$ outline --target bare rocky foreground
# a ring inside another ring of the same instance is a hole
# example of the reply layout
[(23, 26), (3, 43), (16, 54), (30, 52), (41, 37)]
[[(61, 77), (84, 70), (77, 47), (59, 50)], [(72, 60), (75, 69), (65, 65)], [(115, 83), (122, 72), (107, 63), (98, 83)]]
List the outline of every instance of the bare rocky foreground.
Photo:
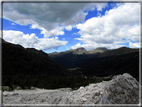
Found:
[(53, 90), (36, 89), (34, 90), (20, 90), (9, 92), (3, 92), (3, 104), (139, 104), (139, 84), (137, 80), (130, 75), (126, 73), (122, 75), (120, 75), (114, 76), (112, 80), (108, 81), (104, 81), (100, 83), (95, 84), (91, 84), (85, 87), (81, 87), (77, 90), (72, 90), (69, 88), (65, 88)]

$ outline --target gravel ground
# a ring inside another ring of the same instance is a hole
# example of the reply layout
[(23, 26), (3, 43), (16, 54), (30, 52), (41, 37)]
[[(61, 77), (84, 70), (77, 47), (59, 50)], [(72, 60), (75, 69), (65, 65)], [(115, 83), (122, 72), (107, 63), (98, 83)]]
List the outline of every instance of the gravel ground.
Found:
[(54, 104), (57, 98), (65, 96), (70, 90), (68, 89), (70, 88), (63, 88), (65, 89), (51, 90), (40, 89), (30, 90), (20, 90), (8, 92), (7, 91), (3, 92), (3, 104)]

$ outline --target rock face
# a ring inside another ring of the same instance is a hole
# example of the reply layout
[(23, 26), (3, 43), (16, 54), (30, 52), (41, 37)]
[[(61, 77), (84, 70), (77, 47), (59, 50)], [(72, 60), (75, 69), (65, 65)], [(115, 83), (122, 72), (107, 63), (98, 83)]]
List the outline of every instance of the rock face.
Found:
[[(104, 81), (100, 83), (95, 84), (91, 84), (85, 87), (81, 87), (77, 90), (72, 91), (72, 90), (67, 88), (67, 90), (65, 89), (59, 89), (53, 92), (49, 92), (34, 94), (27, 94), (26, 93), (27, 99), (24, 94), (20, 96), (20, 98), (18, 101), (17, 99), (14, 101), (8, 101), (7, 99), (7, 95), (6, 94), (4, 94), (3, 98), (4, 103), (17, 103), (22, 104), (20, 103), (25, 103), (29, 104), (30, 103), (35, 104), (35, 102), (39, 104), (41, 103), (48, 104), (139, 104), (139, 84), (137, 80), (127, 73), (124, 73), (126, 74), (114, 76), (111, 81)], [(8, 94), (9, 97), (8, 98), (11, 99), (10, 94)], [(18, 98), (16, 93), (16, 97), (14, 98)], [(30, 98), (28, 102), (27, 100), (28, 100), (27, 98)], [(22, 99), (26, 99), (25, 101)], [(39, 96), (41, 97), (36, 97)], [(19, 93), (18, 95), (20, 95)], [(31, 97), (32, 95), (32, 99)]]
[(77, 90), (73, 91), (69, 93), (68, 94), (66, 98), (66, 102), (61, 100), (61, 101), (57, 103), (61, 103), (82, 104), (139, 104), (139, 84), (135, 78), (134, 78), (130, 75), (126, 73), (122, 75), (120, 75), (113, 77), (113, 79), (109, 81), (104, 81), (100, 83), (94, 84), (90, 84), (90, 85), (85, 87), (81, 87)]

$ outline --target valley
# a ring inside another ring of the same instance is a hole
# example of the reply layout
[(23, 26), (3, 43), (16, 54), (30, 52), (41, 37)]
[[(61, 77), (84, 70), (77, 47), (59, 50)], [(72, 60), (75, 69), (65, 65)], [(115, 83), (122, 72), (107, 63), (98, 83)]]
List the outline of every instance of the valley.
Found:
[(53, 58), (53, 59), (66, 68), (68, 68), (68, 69), (79, 73), (80, 71), (81, 73), (81, 75), (85, 75), (89, 77), (98, 76), (102, 76), (100, 77), (106, 76), (122, 74), (126, 72), (131, 74), (133, 76), (138, 80), (139, 80), (139, 49), (133, 49), (125, 47), (123, 47), (116, 49), (111, 50), (103, 47), (102, 48), (98, 48), (88, 51), (83, 48), (80, 48), (67, 51), (59, 53), (53, 54), (49, 54), (49, 57)]
[[(104, 48), (99, 48), (88, 51), (84, 48), (80, 48), (59, 53), (55, 53), (47, 54), (41, 50), (37, 50), (33, 48), (25, 48), (17, 44), (12, 44), (2, 39), (2, 82), (3, 88), (2, 86), (4, 104), (95, 104), (100, 104), (112, 103), (112, 104), (117, 103), (134, 103), (134, 104), (138, 103), (138, 92), (139, 70), (139, 49), (134, 49), (123, 47), (117, 49), (111, 50)], [(118, 95), (117, 99), (120, 100), (121, 97), (125, 97), (131, 95), (137, 99), (134, 101), (130, 101), (127, 99), (124, 101), (117, 102), (116, 98), (111, 98), (111, 94), (116, 96), (114, 92), (111, 92), (113, 89)], [(133, 95), (129, 92), (127, 90), (130, 87), (134, 87), (130, 90), (134, 91), (135, 95)], [(114, 89), (113, 86), (117, 84), (121, 90)], [(127, 93), (122, 90), (125, 85), (125, 86)], [(96, 91), (92, 93), (91, 89), (95, 89)], [(126, 80), (130, 82), (130, 83), (126, 85)], [(83, 97), (79, 95), (89, 96), (87, 97)], [(105, 93), (111, 93), (110, 96)], [(137, 86), (133, 86), (135, 83)], [(117, 91), (123, 91), (122, 93)], [(108, 90), (103, 90), (106, 88)], [(91, 96), (95, 95), (96, 97)], [(75, 96), (78, 95), (79, 97)]]
[[(65, 68), (62, 64), (57, 62), (53, 59), (51, 58), (49, 54), (46, 53), (41, 50), (37, 50), (33, 48), (24, 48), (21, 46), (17, 44), (12, 44), (2, 40), (2, 82), (3, 86), (8, 86), (9, 88), (7, 89), (11, 91), (13, 90), (18, 88), (16, 87), (20, 87), (22, 89), (30, 89), (31, 87), (32, 86), (40, 88), (51, 89), (61, 88), (70, 87), (73, 89), (76, 89), (80, 87), (81, 86), (85, 86), (93, 82), (99, 82), (103, 80), (103, 78), (102, 77), (98, 79), (90, 77), (86, 78), (84, 77), (86, 77), (82, 72), (82, 68)], [(81, 60), (77, 60), (79, 64), (80, 61)]]

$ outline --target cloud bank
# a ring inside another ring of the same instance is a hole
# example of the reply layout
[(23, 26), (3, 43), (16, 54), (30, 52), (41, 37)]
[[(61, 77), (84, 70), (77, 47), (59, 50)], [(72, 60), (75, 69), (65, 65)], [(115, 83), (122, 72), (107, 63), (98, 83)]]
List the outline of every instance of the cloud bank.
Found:
[(49, 50), (53, 48), (55, 49), (59, 47), (67, 44), (69, 42), (67, 41), (62, 41), (58, 40), (58, 37), (46, 38), (39, 38), (36, 36), (37, 35), (33, 33), (29, 35), (30, 34), (24, 34), (24, 33), (20, 31), (6, 30), (8, 31), (4, 30), (3, 33), (3, 39), (9, 42), (16, 44), (20, 44), (24, 47), (26, 48), (29, 47), (33, 47), (39, 50)]
[[(80, 31), (77, 33), (81, 35), (80, 38), (77, 38), (75, 39), (81, 41), (74, 46), (71, 47), (73, 48), (84, 47), (87, 49), (93, 49), (99, 47), (106, 47), (111, 49), (120, 47), (126, 45), (119, 45), (121, 44), (129, 42), (129, 46), (133, 48), (136, 47), (141, 47), (137, 44), (139, 44), (140, 30), (140, 24), (139, 26), (140, 18), (140, 11), (139, 13), (140, 8), (140, 4), (136, 3), (125, 3), (127, 4), (122, 4), (117, 7), (105, 12), (105, 15), (101, 17), (94, 17), (81, 24), (77, 24), (76, 27), (76, 28), (80, 30)], [(79, 43), (81, 42), (82, 44)], [(123, 39), (124, 38), (126, 39)], [(132, 41), (134, 42), (131, 42)], [(137, 43), (134, 43), (135, 42)]]
[[(8, 30), (10, 31), (4, 31), (4, 36), (3, 34), (4, 39), (8, 41), (13, 43), (17, 43), (22, 45), (25, 47), (34, 47), (38, 49), (42, 49), (47, 50), (53, 48), (57, 48), (68, 43), (68, 41), (60, 41), (57, 36), (62, 35), (64, 35), (64, 29), (71, 31), (73, 26), (77, 23), (86, 21), (85, 20), (85, 18), (88, 13), (87, 12), (88, 10), (92, 10), (96, 9), (100, 11), (107, 6), (107, 3), (101, 3), (103, 4), (95, 3), (3, 3), (3, 18), (4, 18), (18, 24), (25, 26), (30, 24), (31, 25), (31, 29), (39, 29), (41, 30), (41, 34), (44, 34), (44, 38), (40, 39), (34, 34), (24, 34), (23, 32), (17, 31)], [(48, 38), (52, 36), (56, 36), (57, 37)], [(85, 14), (84, 11), (84, 10), (86, 10)], [(11, 37), (10, 35), (11, 32)], [(24, 40), (24, 44), (23, 42)]]
[[(89, 49), (93, 49), (99, 47), (106, 47), (111, 49), (120, 47), (125, 45), (123, 44), (128, 43), (129, 43), (129, 47), (133, 48), (138, 47), (139, 47), (140, 42), (139, 38), (140, 34), (140, 24), (139, 26), (140, 18), (140, 4), (138, 3), (132, 3), (118, 4), (117, 7), (105, 12), (105, 15), (103, 16), (94, 17), (85, 21), (85, 18), (88, 13), (89, 10), (93, 10), (102, 11), (103, 8), (107, 7), (107, 3), (51, 3), (4, 3), (3, 6), (3, 16), (4, 18), (21, 25), (25, 26), (29, 24), (31, 24), (31, 29), (39, 29), (41, 30), (41, 34), (44, 34), (44, 38), (38, 38), (35, 33), (31, 34), (24, 34), (23, 32), (19, 31), (14, 31), (10, 30), (8, 31), (4, 30), (4, 36), (3, 34), (4, 39), (8, 40), (9, 42), (16, 43), (23, 45), (25, 47), (34, 47), (38, 49), (48, 50), (53, 48), (57, 48), (61, 46), (65, 45), (69, 42), (67, 41), (61, 40), (56, 36), (65, 35), (64, 29), (65, 30), (71, 31), (73, 27), (74, 27), (80, 30), (77, 34), (82, 35), (78, 38), (74, 38), (79, 42), (77, 44), (71, 47), (72, 48), (84, 47), (89, 50)], [(85, 10), (86, 12), (83, 11)], [(81, 22), (83, 23), (78, 23)]]
[(58, 24), (66, 26), (71, 25), (73, 25), (79, 22), (84, 22), (85, 18), (86, 14), (87, 16), (87, 12), (85, 13), (82, 11), (86, 10), (93, 10), (96, 5), (96, 7), (99, 11), (100, 10), (106, 6), (107, 6), (107, 3), (101, 3), (103, 4), (96, 3), (98, 4), (92, 3), (94, 4), (88, 3), (4, 3), (3, 6), (3, 17), (7, 19), (17, 23), (21, 25), (26, 25), (31, 24), (37, 28), (43, 27), (44, 28), (47, 30), (51, 30), (56, 28), (57, 26), (58, 28)]

